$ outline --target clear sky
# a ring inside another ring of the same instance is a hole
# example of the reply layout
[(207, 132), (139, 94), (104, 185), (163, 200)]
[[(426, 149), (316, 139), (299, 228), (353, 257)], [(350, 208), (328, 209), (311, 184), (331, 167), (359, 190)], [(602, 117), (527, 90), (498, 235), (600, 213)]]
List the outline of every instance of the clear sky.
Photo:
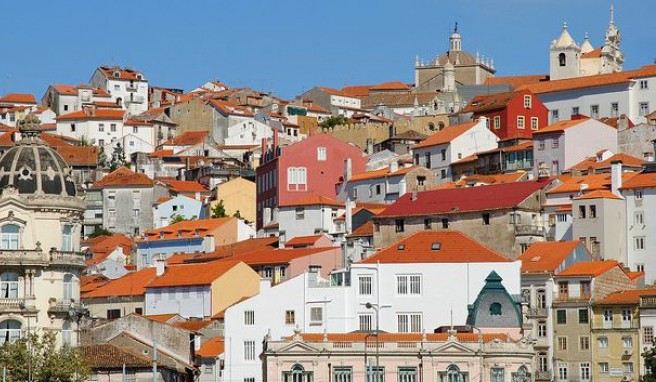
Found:
[[(580, 45), (587, 30), (595, 47), (601, 46), (609, 17), (610, 0), (272, 0), (181, 0), (39, 1), (2, 1), (0, 11), (5, 38), (0, 61), (0, 94), (11, 92), (32, 92), (39, 100), (50, 83), (76, 84), (88, 82), (95, 68), (103, 63), (129, 66), (142, 71), (152, 85), (192, 89), (209, 80), (218, 79), (233, 87), (247, 86), (289, 99), (316, 85), (335, 87), (398, 80), (412, 83), (415, 54), (428, 59), (447, 49), (448, 37), (455, 21), (459, 23), (464, 50), (493, 58), (498, 75), (548, 73), (548, 43), (559, 36), (563, 20), (567, 22), (571, 33)], [(656, 57), (656, 0), (615, 0), (615, 17), (622, 34), (622, 48), (626, 57), (625, 70), (653, 63)]]

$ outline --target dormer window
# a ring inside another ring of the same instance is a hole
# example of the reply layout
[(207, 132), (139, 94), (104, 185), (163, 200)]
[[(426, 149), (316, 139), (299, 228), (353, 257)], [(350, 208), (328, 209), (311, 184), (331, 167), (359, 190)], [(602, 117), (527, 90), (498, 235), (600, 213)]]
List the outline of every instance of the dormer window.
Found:
[(400, 251), (406, 250), (405, 249), (405, 244), (402, 243), (398, 245), (397, 249)]
[(490, 305), (490, 315), (501, 315), (502, 313), (502, 306), (500, 303), (496, 302), (495, 302)]
[(436, 251), (441, 249), (441, 243), (439, 242), (435, 242), (431, 244), (431, 250)]
[(113, 74), (114, 77), (119, 78), (120, 76), (120, 72), (118, 71), (114, 71)]

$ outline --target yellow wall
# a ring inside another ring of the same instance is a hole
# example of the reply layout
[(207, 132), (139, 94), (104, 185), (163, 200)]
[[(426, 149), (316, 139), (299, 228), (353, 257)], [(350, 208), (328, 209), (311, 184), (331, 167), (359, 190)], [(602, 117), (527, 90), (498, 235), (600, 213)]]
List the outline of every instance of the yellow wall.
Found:
[(259, 289), (260, 277), (251, 267), (244, 263), (240, 262), (212, 283), (212, 315), (219, 313), (240, 300), (245, 297), (249, 297), (259, 293)]
[[(633, 363), (633, 371), (631, 380), (637, 381), (640, 368), (641, 358), (639, 344), (639, 325), (637, 305), (633, 304), (629, 305), (617, 305), (593, 306), (593, 335), (591, 339), (591, 345), (593, 357), (593, 380), (601, 382), (621, 381), (623, 377), (613, 377), (610, 372), (601, 373), (599, 363), (606, 362), (609, 364), (609, 370), (614, 369), (624, 369), (624, 363)], [(603, 320), (603, 312), (606, 308), (613, 311), (613, 318), (612, 327), (605, 330)], [(622, 327), (622, 317), (621, 313), (622, 309), (630, 309), (632, 316), (630, 327)], [(599, 337), (608, 337), (608, 347), (600, 349), (598, 341)], [(632, 337), (632, 347), (625, 348), (623, 342), (624, 337)]]
[(256, 219), (256, 184), (248, 180), (241, 178), (237, 178), (224, 183), (217, 185), (217, 200), (212, 202), (212, 209), (219, 200), (223, 200), (227, 215), (232, 216), (238, 209), (242, 218), (253, 223)]

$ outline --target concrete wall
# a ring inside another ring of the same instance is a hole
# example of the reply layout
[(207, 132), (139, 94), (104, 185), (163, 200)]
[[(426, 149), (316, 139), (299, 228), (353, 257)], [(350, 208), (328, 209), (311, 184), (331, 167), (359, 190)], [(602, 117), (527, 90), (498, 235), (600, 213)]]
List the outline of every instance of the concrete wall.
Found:
[(189, 131), (211, 131), (213, 124), (213, 115), (214, 111), (212, 107), (208, 105), (198, 98), (194, 98), (189, 101), (172, 105), (170, 109), (170, 117), (177, 125), (176, 132), (177, 136)]
[(256, 218), (256, 213), (255, 209), (256, 203), (256, 184), (248, 180), (241, 178), (237, 178), (216, 186), (217, 201), (212, 202), (212, 209), (219, 200), (223, 200), (227, 215), (232, 216), (238, 210), (242, 218), (250, 222), (255, 222)]
[[(285, 240), (289, 240), (295, 237), (302, 236), (309, 236), (317, 234), (319, 231), (327, 233), (336, 233), (336, 226), (333, 220), (342, 215), (345, 211), (344, 207), (333, 207), (321, 205), (310, 205), (312, 206), (288, 207), (281, 207), (279, 210), (279, 231), (285, 233)], [(303, 209), (303, 218), (299, 220), (296, 209)]]
[(259, 292), (260, 280), (260, 276), (249, 266), (244, 263), (239, 263), (232, 268), (226, 273), (214, 281), (211, 286), (212, 292), (211, 297), (212, 301), (211, 312), (212, 316), (224, 310), (238, 301), (245, 297), (251, 297)]
[[(592, 253), (602, 260), (616, 260), (624, 264), (628, 264), (626, 249), (627, 242), (626, 237), (626, 213), (625, 200), (607, 199), (584, 199), (572, 201), (573, 229), (572, 237), (576, 240), (581, 238), (585, 238), (588, 246)], [(582, 220), (579, 216), (579, 209), (581, 206), (585, 207), (586, 213), (586, 218)], [(590, 218), (590, 206), (595, 206), (597, 213), (596, 218)], [(599, 242), (598, 246), (599, 251), (596, 254), (594, 249), (595, 245), (592, 241), (593, 236)]]
[[(644, 268), (645, 274), (645, 284), (652, 284), (656, 279), (656, 260), (652, 254), (656, 252), (656, 235), (654, 222), (656, 222), (656, 188), (650, 187), (651, 188), (621, 190), (622, 196), (626, 197), (626, 221), (628, 266), (634, 271), (640, 268)], [(644, 238), (644, 249), (638, 249), (636, 246), (636, 238)], [(643, 224), (634, 224), (636, 214), (643, 214)], [(642, 192), (643, 198), (637, 198), (636, 196), (637, 192)]]

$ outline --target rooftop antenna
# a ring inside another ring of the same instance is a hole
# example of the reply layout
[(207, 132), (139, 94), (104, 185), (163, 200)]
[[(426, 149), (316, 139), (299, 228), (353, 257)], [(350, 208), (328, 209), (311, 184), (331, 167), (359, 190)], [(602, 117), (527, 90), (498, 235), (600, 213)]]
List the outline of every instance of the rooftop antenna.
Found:
[(453, 304), (451, 304), (450, 313), (450, 327), (452, 331), (453, 329)]

